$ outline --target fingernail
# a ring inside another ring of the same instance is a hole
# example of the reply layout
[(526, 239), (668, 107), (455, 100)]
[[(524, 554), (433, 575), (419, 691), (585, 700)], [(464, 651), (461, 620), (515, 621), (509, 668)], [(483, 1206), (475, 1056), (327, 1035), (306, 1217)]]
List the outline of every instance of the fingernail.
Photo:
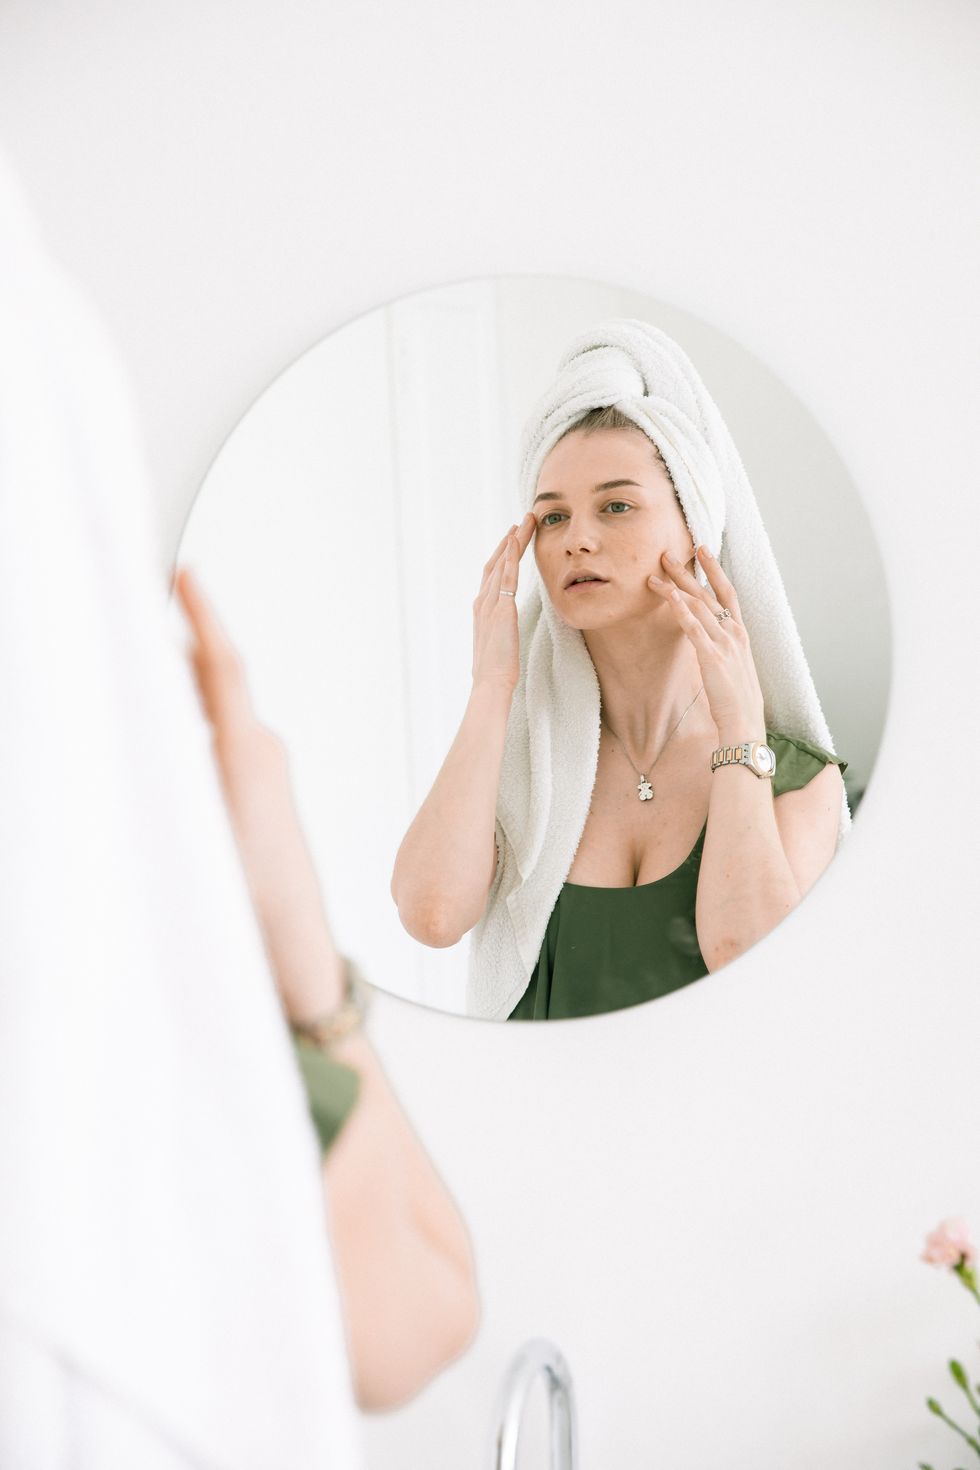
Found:
[(666, 551), (663, 555), (663, 559), (670, 564), (678, 564), (676, 558)]

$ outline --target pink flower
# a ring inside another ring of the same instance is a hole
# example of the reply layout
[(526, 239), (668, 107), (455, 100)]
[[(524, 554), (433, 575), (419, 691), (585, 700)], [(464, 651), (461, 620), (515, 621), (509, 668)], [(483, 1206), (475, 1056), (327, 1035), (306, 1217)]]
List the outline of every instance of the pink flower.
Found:
[(921, 1257), (922, 1261), (940, 1266), (956, 1267), (962, 1264), (968, 1267), (972, 1266), (977, 1256), (976, 1248), (968, 1238), (969, 1227), (961, 1217), (944, 1219), (926, 1238), (925, 1249)]

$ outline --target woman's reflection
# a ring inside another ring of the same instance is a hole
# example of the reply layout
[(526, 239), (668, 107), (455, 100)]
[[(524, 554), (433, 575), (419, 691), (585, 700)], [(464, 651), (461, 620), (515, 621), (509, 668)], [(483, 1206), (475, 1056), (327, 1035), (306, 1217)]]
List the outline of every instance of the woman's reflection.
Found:
[[(744, 470), (717, 410), (678, 344), (644, 323), (613, 321), (571, 345), (555, 384), (525, 428), (523, 477), (527, 511), (488, 559), (474, 607), (473, 689), (456, 740), (397, 854), (391, 889), (406, 929), (424, 944), (450, 946), (472, 929), (469, 1013), (517, 1020), (591, 1015), (661, 996), (717, 969), (761, 939), (792, 909), (825, 869), (849, 820), (842, 778), (784, 591)], [(533, 538), (538, 584), (518, 614), (519, 566)]]

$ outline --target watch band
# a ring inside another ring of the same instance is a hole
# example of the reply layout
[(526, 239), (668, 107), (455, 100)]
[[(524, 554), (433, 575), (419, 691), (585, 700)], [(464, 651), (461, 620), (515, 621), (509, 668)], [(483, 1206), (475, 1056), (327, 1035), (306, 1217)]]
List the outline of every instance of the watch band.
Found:
[(718, 748), (711, 754), (711, 772), (723, 766), (738, 764), (744, 766), (758, 777), (771, 779), (775, 772), (775, 755), (771, 748), (763, 741), (752, 741)]
[(361, 1024), (368, 1009), (369, 989), (359, 969), (349, 957), (345, 956), (345, 995), (339, 1006), (331, 1012), (309, 1021), (291, 1023), (291, 1028), (294, 1034), (325, 1051), (348, 1035)]

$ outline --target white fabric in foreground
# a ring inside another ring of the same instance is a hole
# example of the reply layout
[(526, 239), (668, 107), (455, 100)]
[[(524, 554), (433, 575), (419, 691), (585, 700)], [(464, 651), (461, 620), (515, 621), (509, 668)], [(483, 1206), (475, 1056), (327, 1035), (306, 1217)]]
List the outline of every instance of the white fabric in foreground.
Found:
[[(654, 441), (667, 465), (693, 539), (716, 555), (736, 590), (762, 686), (767, 727), (833, 749), (832, 741), (758, 507), (735, 444), (715, 404), (687, 355), (669, 335), (638, 319), (612, 319), (577, 337), (563, 354), (555, 381), (526, 422), (521, 449), (520, 491), (522, 511), (530, 510), (543, 460), (562, 434), (590, 409), (615, 405)], [(600, 738), (599, 684), (582, 633), (561, 621), (530, 556), (520, 572), (529, 590), (519, 603), (521, 673), (508, 720), (497, 805), (498, 864), (485, 912), (470, 935), (467, 1014), (504, 1020), (527, 988), (553, 910), (584, 829), (596, 773)], [(851, 824), (846, 798), (842, 796), (838, 845)]]
[[(89, 309), (40, 245), (15, 181), (0, 158), (0, 931), (0, 1313), (5, 1336), (3, 1401), (16, 1401), (20, 1464), (133, 1470), (110, 1421), (127, 1416), (160, 1439), (160, 1463), (261, 1470), (346, 1470), (360, 1464), (356, 1418), (324, 1210), (317, 1142), (227, 820), (206, 726), (168, 601), (134, 417), (115, 359)], [(61, 1379), (35, 1370), (42, 1355), (69, 1370), (77, 1399), (104, 1393), (118, 1408), (81, 1448), (50, 1437), (63, 1412)]]
[(109, 1470), (207, 1470), (209, 1465), (195, 1457), (185, 1446), (175, 1442), (159, 1424), (142, 1418), (138, 1409), (106, 1392), (87, 1369), (80, 1369), (58, 1357), (49, 1344), (41, 1345), (0, 1318), (0, 1465), (6, 1470)]

